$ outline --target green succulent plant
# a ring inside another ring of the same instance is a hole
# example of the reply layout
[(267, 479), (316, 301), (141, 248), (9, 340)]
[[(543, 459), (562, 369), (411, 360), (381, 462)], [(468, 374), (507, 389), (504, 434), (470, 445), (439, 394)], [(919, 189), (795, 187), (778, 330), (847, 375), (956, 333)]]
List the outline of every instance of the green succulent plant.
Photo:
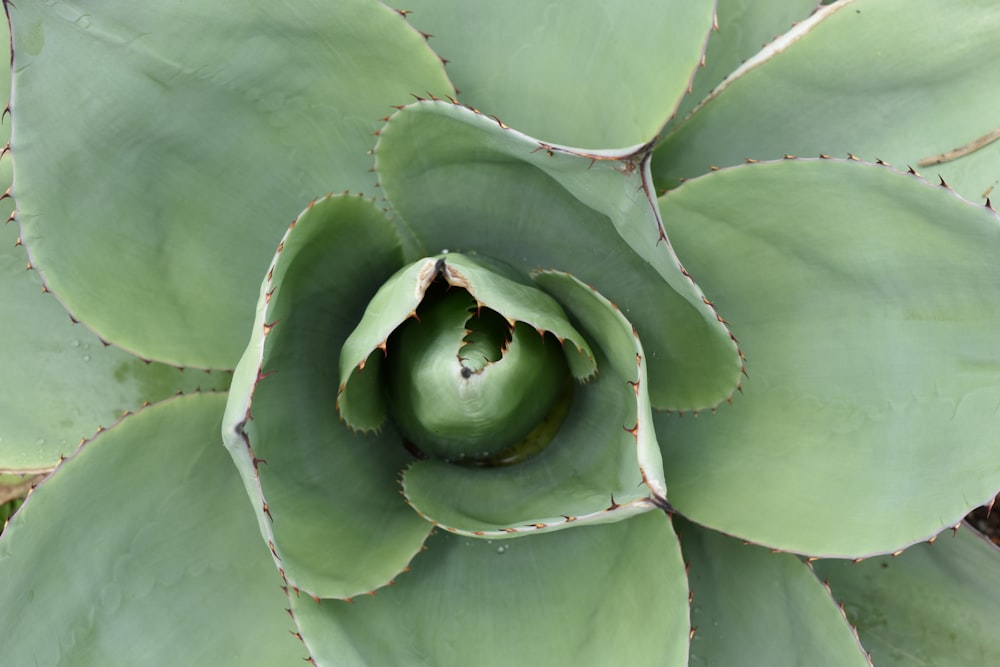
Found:
[(45, 475), (0, 536), (0, 664), (371, 665), (982, 665), (1000, 663), (1000, 551), (959, 522), (1000, 491), (1000, 222), (987, 197), (1000, 181), (1000, 146), (996, 139), (1000, 9), (991, 0), (691, 1), (487, 2), (412, 0), (402, 12), (372, 0), (203, 2), (26, 0), (4, 4), (12, 29), (11, 139), (4, 159), (12, 224), (3, 229), (0, 347), (8, 379), (0, 396), (0, 472)]

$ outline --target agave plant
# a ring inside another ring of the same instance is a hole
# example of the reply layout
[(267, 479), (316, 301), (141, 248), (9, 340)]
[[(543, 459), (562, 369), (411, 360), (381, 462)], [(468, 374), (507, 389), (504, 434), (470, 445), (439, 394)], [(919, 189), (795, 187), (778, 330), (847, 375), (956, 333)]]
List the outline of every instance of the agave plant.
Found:
[(5, 4), (12, 31), (11, 163), (13, 212), (4, 237), (1, 341), (8, 381), (0, 400), (0, 472), (44, 475), (0, 537), (0, 664), (9, 665), (207, 664), (430, 665), (827, 665), (991, 664), (999, 662), (1000, 552), (959, 522), (1000, 491), (1000, 222), (987, 197), (1000, 180), (996, 103), (1000, 10), (990, 0), (682, 1), (485, 3), (462, 0), (415, 0), (396, 10), (373, 0), (240, 3), (28, 0)]

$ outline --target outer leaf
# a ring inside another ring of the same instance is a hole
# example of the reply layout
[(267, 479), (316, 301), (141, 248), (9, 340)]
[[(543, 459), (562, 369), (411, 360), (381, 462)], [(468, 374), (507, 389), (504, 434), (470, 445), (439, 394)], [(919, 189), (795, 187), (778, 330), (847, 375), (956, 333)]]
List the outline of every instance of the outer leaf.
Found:
[(356, 197), (336, 196), (317, 201), (300, 216), (283, 239), (261, 290), (256, 321), (248, 348), (237, 369), (222, 432), (252, 500), (260, 527), (290, 585), (324, 597), (348, 597), (390, 583), (420, 548), (431, 527), (407, 506), (399, 494), (398, 474), (412, 459), (391, 427), (375, 435), (361, 436), (340, 422), (335, 406), (338, 388), (338, 358), (341, 347), (379, 286), (402, 264), (398, 242), (388, 220), (371, 203)]
[(0, 621), (5, 629), (0, 649), (0, 663), (6, 665), (69, 666), (157, 664), (268, 666), (296, 663), (303, 649), (290, 637), (279, 580), (257, 536), (240, 486), (223, 450), (216, 443), (224, 396), (202, 394), (173, 399), (128, 417), (86, 445), (33, 492), (0, 541)]
[[(962, 0), (943, 4), (934, 0), (843, 0), (824, 9), (769, 46), (728, 80), (727, 85), (659, 147), (654, 165), (659, 188), (704, 173), (712, 165), (720, 167), (742, 163), (747, 158), (766, 160), (789, 154), (813, 157), (821, 153), (837, 156), (852, 152), (870, 160), (881, 159), (900, 166), (918, 167), (918, 161), (968, 143), (998, 127), (995, 92), (1000, 86), (1000, 70), (994, 66), (1000, 58), (1000, 5), (990, 0)], [(932, 173), (940, 173), (967, 198), (975, 199), (1000, 182), (1000, 143), (996, 143), (957, 161), (926, 168)]]
[(1000, 550), (970, 530), (959, 530), (955, 535), (943, 534), (932, 544), (916, 545), (897, 557), (878, 557), (859, 563), (839, 561), (818, 561), (813, 566), (820, 576), (828, 579), (834, 595), (843, 601), (849, 619), (855, 624), (876, 665), (890, 667), (945, 665), (956, 667), (976, 667), (1000, 663), (1000, 648), (995, 631), (1000, 623)]
[(657, 511), (614, 524), (589, 527), (501, 543), (438, 534), (428, 542), (428, 548), (394, 586), (351, 602), (323, 601), (317, 605), (310, 597), (292, 597), (293, 612), (313, 658), (320, 666), (406, 665), (416, 667), (599, 665), (621, 664), (678, 667), (687, 665), (689, 621), (686, 584), (679, 550), (668, 519)]
[(43, 294), (41, 281), (36, 271), (26, 271), (27, 256), (22, 247), (16, 247), (17, 230), (12, 225), (0, 231), (0, 341), (0, 361), (4, 369), (4, 388), (0, 393), (0, 469), (44, 469), (55, 465), (61, 456), (72, 454), (82, 438), (91, 436), (101, 425), (110, 426), (127, 410), (138, 408), (142, 403), (161, 400), (181, 391), (226, 389), (232, 374), (225, 372), (186, 371), (156, 363), (148, 363), (115, 347), (105, 347), (99, 338), (81, 324), (73, 324), (63, 307), (51, 294)]
[(47, 283), (73, 313), (105, 338), (139, 355), (180, 365), (230, 368), (240, 356), (259, 278), (282, 229), (307, 201), (334, 186), (369, 192), (371, 133), (392, 104), (408, 99), (412, 91), (450, 92), (439, 60), (399, 15), (373, 0), (320, 1), (248, 0), (236, 11), (229, 5), (190, 0), (180, 2), (55, 0), (8, 5), (14, 30), (15, 84), (12, 149), (17, 165), (15, 189), (24, 240)]
[(995, 495), (1000, 484), (1000, 461), (996, 456), (1000, 419), (1000, 344), (1000, 222), (994, 211), (966, 203), (947, 190), (885, 167), (833, 160), (797, 160), (730, 168), (690, 182), (661, 199), (662, 212), (678, 251), (730, 321), (747, 354), (749, 378), (742, 395), (710, 417), (659, 416), (656, 421), (672, 503), (686, 516), (703, 525), (774, 547), (817, 555), (859, 556), (895, 550), (936, 533)]
[(743, 667), (790, 665), (867, 667), (870, 663), (842, 612), (806, 565), (790, 554), (774, 554), (760, 547), (752, 546), (682, 521), (677, 524), (684, 557), (689, 566), (689, 583), (692, 593), (692, 623), (696, 630), (691, 643), (692, 665), (739, 665)]
[(710, 33), (703, 66), (697, 70), (691, 90), (681, 102), (676, 119), (681, 120), (718, 85), (743, 63), (758, 52), (764, 46), (789, 29), (796, 21), (806, 18), (817, 6), (817, 0), (719, 0), (717, 11), (718, 28)]
[(699, 63), (714, 14), (714, 0), (631, 0), (626, 4), (594, 0), (557, 1), (549, 0), (518, 0), (501, 3), (468, 2), (464, 0), (407, 0), (405, 9), (412, 9), (411, 23), (432, 35), (431, 46), (448, 61), (448, 70), (464, 102), (499, 115), (509, 124), (548, 141), (592, 148), (622, 147), (645, 142), (653, 137), (673, 111)]
[(562, 270), (591, 285), (620, 308), (637, 329), (648, 355), (651, 400), (655, 407), (687, 409), (714, 405), (727, 397), (739, 383), (740, 357), (731, 335), (680, 264), (661, 232), (657, 208), (650, 203), (644, 149), (588, 153), (542, 143), (462, 106), (441, 102), (413, 104), (397, 113), (382, 132), (377, 151), (377, 165), (387, 197), (415, 235), (413, 255), (419, 256), (445, 249), (490, 257), (507, 263), (525, 274), (536, 269)]

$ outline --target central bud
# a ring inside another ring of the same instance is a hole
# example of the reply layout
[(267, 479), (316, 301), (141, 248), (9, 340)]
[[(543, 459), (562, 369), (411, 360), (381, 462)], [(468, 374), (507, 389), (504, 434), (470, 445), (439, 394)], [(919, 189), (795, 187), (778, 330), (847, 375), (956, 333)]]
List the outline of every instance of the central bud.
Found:
[(430, 288), (417, 313), (419, 317), (408, 320), (389, 340), (385, 371), (388, 408), (395, 425), (406, 439), (427, 456), (457, 463), (475, 463), (501, 460), (524, 443), (532, 433), (544, 427), (566, 398), (572, 382), (561, 342), (523, 322), (510, 321), (492, 309), (481, 307), (465, 289), (435, 285)]
[(520, 463), (542, 452), (555, 439), (572, 403), (574, 381), (592, 379), (597, 371), (594, 354), (556, 300), (505, 265), (487, 259), (453, 253), (423, 258), (396, 271), (371, 298), (359, 323), (343, 343), (339, 359), (340, 379), (336, 409), (347, 426), (356, 431), (377, 430), (389, 418), (403, 437), (406, 448), (416, 454), (466, 466), (504, 466)]

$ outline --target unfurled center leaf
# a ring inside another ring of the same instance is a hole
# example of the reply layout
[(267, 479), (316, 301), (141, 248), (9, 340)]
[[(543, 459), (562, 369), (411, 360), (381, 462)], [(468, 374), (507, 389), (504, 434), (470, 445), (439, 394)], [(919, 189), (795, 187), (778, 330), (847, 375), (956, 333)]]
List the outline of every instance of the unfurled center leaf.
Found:
[(594, 357), (555, 299), (535, 287), (507, 276), (507, 268), (454, 254), (421, 260), (403, 269), (384, 285), (343, 347), (339, 412), (347, 423), (357, 429), (378, 428), (388, 414), (412, 451), (451, 463), (494, 466), (519, 462), (543, 450), (558, 430), (572, 395), (571, 375), (584, 380), (596, 372)]

